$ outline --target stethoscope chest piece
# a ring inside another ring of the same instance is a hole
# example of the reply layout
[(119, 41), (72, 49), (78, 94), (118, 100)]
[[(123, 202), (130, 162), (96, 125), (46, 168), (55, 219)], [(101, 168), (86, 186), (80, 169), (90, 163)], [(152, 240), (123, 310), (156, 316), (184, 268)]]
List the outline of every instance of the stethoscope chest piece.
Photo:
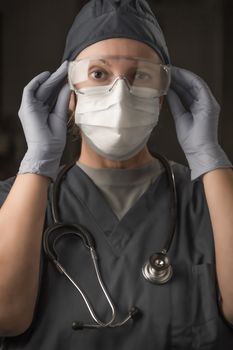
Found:
[(142, 272), (145, 279), (152, 283), (157, 284), (164, 284), (168, 282), (171, 279), (173, 272), (172, 266), (171, 266), (169, 258), (165, 253), (161, 252), (157, 253), (155, 253), (151, 255), (149, 259), (144, 265), (142, 269)]
[[(44, 250), (47, 256), (60, 273), (64, 275), (80, 294), (92, 318), (92, 323), (88, 323), (75, 320), (72, 324), (72, 330), (89, 329), (94, 328), (94, 329), (111, 327), (110, 328), (120, 327), (137, 318), (143, 314), (137, 306), (132, 306), (128, 311), (125, 317), (120, 321), (116, 321), (116, 308), (103, 282), (99, 267), (97, 252), (95, 248), (95, 242), (94, 238), (88, 230), (79, 224), (61, 223), (58, 204), (59, 202), (59, 193), (61, 182), (65, 178), (67, 171), (76, 163), (72, 163), (63, 167), (58, 175), (53, 187), (52, 198), (52, 214), (54, 223), (44, 231), (43, 244)], [(111, 310), (111, 318), (107, 321), (101, 320), (97, 315), (87, 295), (81, 288), (77, 282), (73, 280), (71, 276), (61, 264), (56, 248), (56, 244), (63, 238), (72, 237), (78, 237), (80, 240), (89, 251), (92, 260), (95, 273), (101, 289)], [(160, 252), (152, 254), (143, 266), (142, 271), (144, 278), (148, 281), (155, 284), (160, 285), (164, 284), (170, 280), (173, 274), (173, 270), (169, 258), (167, 254), (171, 246), (176, 229), (177, 209), (177, 201), (175, 177), (167, 159), (154, 152), (154, 156), (158, 158), (164, 166), (167, 174), (171, 195), (170, 215), (171, 215), (170, 233), (164, 245), (164, 247)]]

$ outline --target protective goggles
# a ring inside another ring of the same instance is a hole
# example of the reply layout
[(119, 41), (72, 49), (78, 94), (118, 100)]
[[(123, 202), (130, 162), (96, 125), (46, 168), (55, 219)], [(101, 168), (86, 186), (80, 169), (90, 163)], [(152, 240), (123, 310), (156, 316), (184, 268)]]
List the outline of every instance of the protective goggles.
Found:
[(115, 56), (97, 56), (88, 58), (80, 59), (70, 62), (68, 68), (68, 77), (71, 90), (78, 94), (90, 95), (99, 91), (102, 93), (107, 93), (111, 91), (118, 80), (123, 79), (126, 83), (130, 91), (133, 95), (140, 96), (145, 93), (145, 89), (148, 90), (150, 96), (155, 97), (159, 97), (166, 94), (169, 88), (171, 78), (170, 75), (170, 66), (157, 63), (153, 61), (135, 57)]

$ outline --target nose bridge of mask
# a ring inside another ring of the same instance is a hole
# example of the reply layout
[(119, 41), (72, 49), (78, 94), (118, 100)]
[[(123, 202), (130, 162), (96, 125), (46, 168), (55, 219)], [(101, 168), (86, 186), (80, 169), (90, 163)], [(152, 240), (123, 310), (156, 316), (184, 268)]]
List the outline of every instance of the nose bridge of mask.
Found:
[(114, 103), (118, 103), (118, 106), (122, 108), (126, 107), (130, 108), (134, 107), (134, 100), (135, 100), (130, 92), (130, 86), (126, 78), (118, 77), (117, 77), (111, 89), (114, 96)]
[(125, 93), (126, 87), (129, 92), (130, 92), (130, 84), (127, 78), (128, 77), (122, 76), (124, 75), (120, 75), (116, 77), (111, 88), (111, 90), (115, 89), (117, 86), (118, 88), (122, 92), (124, 91)]
[(127, 119), (125, 113), (126, 108), (129, 109), (133, 108), (132, 96), (130, 93), (130, 89), (128, 81), (124, 78), (120, 76), (115, 79), (115, 80), (111, 89), (114, 95), (115, 95), (116, 101), (118, 105), (113, 112), (114, 113), (113, 118), (114, 123), (113, 125), (116, 129), (116, 131), (127, 126)]

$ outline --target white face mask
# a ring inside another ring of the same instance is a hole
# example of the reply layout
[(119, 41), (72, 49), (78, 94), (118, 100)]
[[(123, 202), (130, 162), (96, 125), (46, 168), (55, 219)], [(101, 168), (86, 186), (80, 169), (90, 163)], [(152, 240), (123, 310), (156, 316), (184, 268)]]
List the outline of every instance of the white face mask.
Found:
[[(101, 87), (89, 88), (82, 91), (88, 90), (89, 95), (81, 94), (78, 95), (78, 100), (75, 112), (75, 122), (80, 128), (87, 142), (94, 151), (105, 158), (112, 160), (126, 160), (134, 156), (144, 147), (148, 140), (152, 130), (157, 124), (160, 111), (160, 103), (159, 98), (145, 97), (139, 97), (131, 94), (124, 80), (119, 79), (110, 92), (102, 94)], [(138, 88), (143, 95), (148, 96), (151, 89), (145, 88)]]

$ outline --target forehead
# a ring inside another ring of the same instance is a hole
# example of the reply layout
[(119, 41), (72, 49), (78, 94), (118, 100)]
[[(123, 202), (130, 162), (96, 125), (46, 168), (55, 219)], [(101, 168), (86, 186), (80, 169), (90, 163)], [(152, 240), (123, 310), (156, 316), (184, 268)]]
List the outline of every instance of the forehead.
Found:
[(157, 53), (150, 47), (142, 42), (130, 39), (120, 38), (112, 38), (114, 39), (109, 39), (98, 42), (89, 46), (82, 51), (75, 59), (87, 58), (93, 56), (106, 56), (104, 55), (113, 56), (139, 57), (147, 59), (152, 60), (157, 63), (161, 63), (162, 61)]

